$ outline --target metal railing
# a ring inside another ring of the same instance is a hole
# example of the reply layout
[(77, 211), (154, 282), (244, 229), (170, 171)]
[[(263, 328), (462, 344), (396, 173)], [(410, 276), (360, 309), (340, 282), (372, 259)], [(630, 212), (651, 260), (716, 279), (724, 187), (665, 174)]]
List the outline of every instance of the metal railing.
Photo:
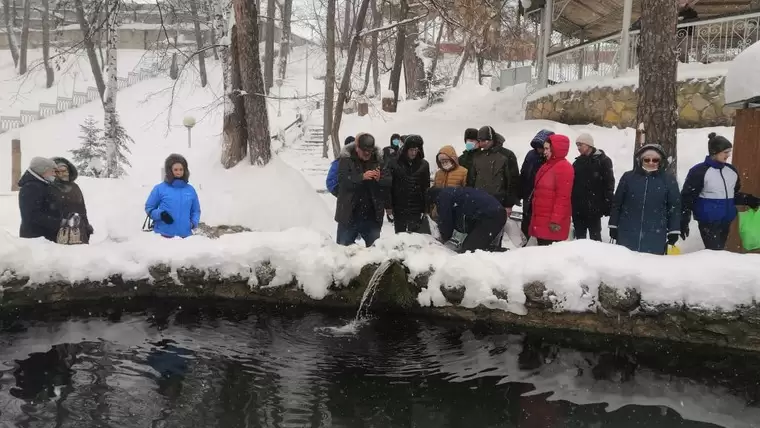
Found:
[[(703, 63), (730, 61), (742, 51), (760, 39), (760, 11), (719, 17), (698, 21), (679, 24), (677, 28), (677, 53), (680, 63), (698, 62)], [(555, 51), (547, 55), (549, 81), (560, 82), (579, 80), (591, 76), (614, 76), (618, 74), (618, 63), (620, 32), (618, 32), (568, 48)], [(629, 70), (635, 69), (639, 64), (640, 30), (629, 31)]]

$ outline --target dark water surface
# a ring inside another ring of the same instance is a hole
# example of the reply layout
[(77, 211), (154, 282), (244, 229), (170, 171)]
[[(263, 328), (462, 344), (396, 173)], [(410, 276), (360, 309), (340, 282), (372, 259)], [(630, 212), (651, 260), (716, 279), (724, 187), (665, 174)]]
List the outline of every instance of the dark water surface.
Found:
[(648, 351), (612, 344), (578, 350), (540, 333), (498, 332), (477, 326), (466, 326), (385, 315), (367, 322), (353, 334), (335, 335), (322, 327), (345, 325), (351, 316), (266, 308), (198, 310), (185, 308), (62, 320), (4, 322), (0, 338), (0, 427), (396, 427), (475, 428), (498, 427), (745, 427), (760, 426), (760, 407), (757, 403), (760, 366), (755, 356), (698, 356), (692, 352), (678, 353), (669, 345), (652, 348)]

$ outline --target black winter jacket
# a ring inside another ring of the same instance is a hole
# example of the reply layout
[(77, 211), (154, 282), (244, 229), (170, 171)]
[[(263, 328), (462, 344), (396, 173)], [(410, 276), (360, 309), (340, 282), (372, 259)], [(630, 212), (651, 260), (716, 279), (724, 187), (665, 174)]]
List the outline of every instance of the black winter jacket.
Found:
[(609, 216), (614, 199), (615, 181), (612, 160), (601, 150), (595, 149), (591, 155), (577, 157), (573, 165), (575, 172), (572, 195), (572, 208), (573, 216), (596, 217)]
[(467, 182), (469, 187), (473, 187), (485, 191), (499, 200), (503, 207), (510, 208), (519, 203), (521, 190), (520, 181), (520, 172), (516, 157), (512, 151), (502, 146), (504, 140), (502, 136), (497, 134), (494, 144), (490, 149), (477, 151), (473, 156), (472, 167), (468, 169), (468, 177)]
[[(388, 198), (387, 192), (391, 184), (391, 176), (383, 161), (381, 151), (376, 148), (375, 152), (368, 161), (362, 161), (357, 155), (355, 142), (345, 146), (339, 155), (338, 174), (338, 183), (339, 188), (336, 206), (335, 221), (340, 224), (353, 224), (359, 220), (356, 216), (366, 212), (374, 214), (368, 220), (373, 220), (380, 224), (383, 222), (385, 203)], [(363, 172), (377, 168), (381, 169), (381, 177), (379, 181), (363, 179)]]
[(65, 182), (58, 180), (55, 181), (51, 189), (53, 197), (53, 202), (56, 211), (60, 213), (62, 218), (68, 218), (75, 213), (79, 214), (81, 221), (81, 230), (82, 242), (88, 243), (91, 230), (83, 194), (80, 188), (75, 182), (78, 177), (78, 172), (75, 166), (65, 158), (56, 157), (51, 159), (58, 164), (63, 163), (67, 165), (69, 172), (69, 181)]
[(391, 194), (391, 206), (395, 217), (402, 219), (418, 219), (425, 211), (426, 192), (430, 186), (430, 170), (428, 162), (420, 157), (412, 161), (408, 159), (405, 147), (399, 154), (398, 158), (389, 162), (389, 169), (392, 177)]
[(57, 210), (53, 201), (52, 185), (39, 176), (27, 170), (19, 181), (19, 204), (21, 223), (19, 234), (20, 238), (33, 238), (42, 237), (55, 243), (60, 224), (61, 214)]

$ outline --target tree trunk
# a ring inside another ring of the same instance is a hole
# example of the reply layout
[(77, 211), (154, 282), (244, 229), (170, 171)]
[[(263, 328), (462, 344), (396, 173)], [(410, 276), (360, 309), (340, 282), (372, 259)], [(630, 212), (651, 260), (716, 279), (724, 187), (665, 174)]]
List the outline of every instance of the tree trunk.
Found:
[(404, 60), (405, 82), (406, 91), (408, 99), (418, 99), (425, 96), (426, 79), (423, 60), (419, 57), (417, 50), (419, 43), (419, 27), (417, 21), (406, 25), (407, 29), (407, 34), (404, 49)]
[[(328, 158), (328, 144), (332, 127), (333, 119), (335, 80), (336, 65), (335, 52), (336, 39), (335, 35), (336, 31), (336, 4), (337, 0), (327, 0), (326, 32), (325, 36), (326, 42), (326, 67), (323, 114), (323, 158)], [(336, 159), (339, 153), (335, 153)]]
[(22, 75), (26, 73), (27, 69), (27, 57), (28, 47), (31, 4), (31, 0), (25, 0), (24, 3), (22, 27), (21, 38), (21, 43), (19, 59), (18, 70), (19, 74)]
[[(379, 71), (378, 40), (379, 36), (378, 32), (374, 32), (371, 37), (371, 42), (370, 63), (371, 63), (374, 86), (374, 96), (380, 98), (381, 96), (381, 87)], [(373, 12), (373, 25), (376, 27), (382, 25), (382, 13), (380, 8), (378, 7), (377, 0), (371, 0), (371, 5)]]
[(105, 85), (102, 72), (96, 55), (95, 48), (92, 38), (92, 32), (83, 8), (82, 0), (74, 0), (77, 17), (83, 36), (83, 45), (87, 54), (90, 64), (92, 73), (102, 101), (103, 100), (105, 91)]
[(9, 0), (3, 0), (3, 11), (5, 22), (5, 27), (8, 39), (8, 44), (11, 55), (14, 62), (14, 66), (18, 66), (19, 58), (19, 52), (18, 43), (15, 35), (13, 23), (11, 19), (11, 10)]
[[(266, 87), (265, 94), (269, 94), (271, 87), (272, 89), (274, 78), (274, 48), (275, 26), (275, 0), (267, 0), (267, 23), (265, 39), (265, 50), (264, 79)], [(240, 40), (241, 44), (244, 41)]]
[(288, 58), (290, 50), (291, 28), (292, 6), (293, 0), (283, 0), (283, 6), (281, 11), (282, 23), (279, 56), (279, 60), (278, 75), (281, 80), (285, 80), (286, 76)]
[(332, 143), (335, 156), (337, 158), (341, 149), (339, 134), (344, 105), (350, 89), (351, 77), (359, 43), (361, 39), (359, 35), (363, 28), (366, 14), (370, 0), (362, 0), (362, 2), (355, 21), (353, 37), (351, 39), (351, 43), (348, 54), (346, 65), (342, 79), (334, 114), (334, 120), (332, 126)]
[(267, 111), (265, 86), (262, 74), (259, 53), (258, 13), (255, 3), (245, 0), (233, 0), (235, 13), (236, 33), (238, 40), (236, 51), (238, 58), (242, 90), (246, 93), (243, 98), (246, 126), (248, 133), (248, 147), (250, 162), (254, 165), (263, 166), (271, 161), (271, 143)]
[(116, 99), (118, 88), (117, 60), (118, 44), (118, 16), (119, 0), (106, 0), (106, 32), (107, 36), (106, 47), (106, 90), (103, 98), (104, 116), (104, 133), (106, 144), (106, 160), (105, 177), (116, 177), (118, 168), (117, 156), (118, 136), (118, 123), (116, 105)]
[[(394, 93), (394, 105), (398, 104), (400, 85), (400, 79), (402, 70), (404, 55), (404, 51), (406, 36), (406, 26), (397, 26), (397, 36), (394, 56), (395, 54), (393, 67), (391, 71), (389, 84), (390, 88)], [(399, 21), (406, 19), (408, 12), (408, 5), (406, 0), (400, 0), (400, 10)]]
[(226, 168), (230, 168), (238, 164), (247, 155), (247, 129), (243, 115), (244, 108), (242, 98), (239, 93), (240, 85), (240, 78), (239, 65), (236, 58), (237, 46), (237, 38), (234, 29), (228, 29), (229, 3), (224, 1), (225, 6), (222, 6), (223, 0), (213, 0), (214, 29), (220, 40), (230, 40), (230, 45), (220, 48), (220, 55), (223, 71), (224, 99), (223, 107), (224, 111), (223, 126), (222, 151), (221, 163)]
[(472, 48), (470, 41), (468, 40), (465, 45), (462, 54), (458, 68), (453, 82), (451, 87), (456, 87), (461, 79), (464, 69), (466, 65), (469, 60), (470, 52)]
[[(210, 24), (210, 29), (211, 45), (216, 46), (218, 41), (216, 25), (212, 14), (213, 9), (212, 0), (205, 0), (205, 7), (207, 16), (207, 20)], [(218, 48), (214, 46), (213, 51), (214, 59), (218, 61), (220, 59), (219, 57)]]
[(441, 55), (440, 50), (442, 36), (444, 32), (446, 25), (445, 20), (441, 26), (436, 37), (435, 46), (435, 52), (431, 63), (431, 67), (429, 72), (428, 81), (432, 83), (435, 79), (435, 74), (437, 70), (438, 61)]
[(637, 123), (644, 123), (647, 141), (659, 143), (663, 146), (669, 163), (668, 170), (675, 174), (677, 170), (677, 153), (676, 149), (677, 129), (677, 109), (676, 86), (677, 57), (675, 53), (677, 14), (677, 2), (654, 0), (642, 0), (641, 31), (641, 50), (639, 76)]
[(360, 95), (365, 95), (367, 90), (369, 86), (370, 78), (371, 66), (372, 62), (368, 61), (365, 69), (364, 82), (364, 83), (360, 92), (359, 91)]
[[(198, 0), (190, 0), (190, 9), (194, 25), (194, 29), (196, 42), (196, 47), (199, 52), (203, 49), (203, 37), (199, 18), (198, 7)], [(205, 52), (201, 52), (197, 57), (198, 57), (200, 79), (201, 81), (201, 86), (204, 87), (207, 85), (207, 77), (205, 61)]]
[(53, 85), (55, 77), (53, 69), (50, 64), (50, 40), (49, 7), (49, 0), (42, 0), (42, 8), (43, 6), (42, 15), (42, 41), (43, 61), (46, 72), (46, 88), (51, 88)]
[(351, 0), (344, 0), (344, 18), (342, 46), (343, 50), (348, 50), (350, 45), (351, 39)]

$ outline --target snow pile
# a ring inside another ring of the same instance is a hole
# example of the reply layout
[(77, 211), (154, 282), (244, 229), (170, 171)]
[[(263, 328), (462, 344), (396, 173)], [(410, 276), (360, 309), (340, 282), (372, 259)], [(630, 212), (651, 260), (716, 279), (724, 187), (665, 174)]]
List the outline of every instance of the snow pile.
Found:
[(760, 42), (757, 42), (740, 53), (729, 65), (725, 80), (725, 98), (726, 104), (730, 104), (740, 102), (760, 96)]
[(529, 247), (504, 253), (475, 253), (455, 255), (428, 236), (407, 234), (382, 237), (373, 248), (366, 249), (358, 246), (344, 247), (336, 245), (328, 235), (305, 229), (292, 229), (282, 232), (255, 232), (221, 236), (217, 241), (196, 235), (185, 240), (161, 238), (151, 233), (140, 234), (120, 243), (107, 241), (85, 246), (60, 246), (41, 240), (26, 240), (0, 234), (0, 271), (9, 270), (20, 276), (29, 276), (32, 283), (44, 283), (57, 280), (76, 281), (100, 281), (120, 273), (125, 280), (149, 279), (149, 267), (163, 263), (175, 269), (183, 267), (217, 271), (224, 277), (239, 275), (250, 280), (250, 286), (259, 285), (251, 271), (268, 261), (277, 274), (269, 286), (285, 285), (296, 278), (307, 295), (319, 300), (327, 295), (331, 284), (345, 284), (358, 275), (363, 267), (389, 259), (402, 260), (413, 278), (432, 272), (427, 287), (417, 297), (422, 306), (447, 306), (440, 288), (465, 287), (463, 307), (473, 308), (480, 305), (525, 315), (523, 285), (540, 281), (551, 291), (554, 309), (559, 311), (584, 312), (594, 309), (599, 283), (604, 283), (623, 291), (627, 288), (638, 289), (647, 304), (684, 305), (689, 308), (731, 310), (740, 305), (748, 305), (760, 296), (760, 265), (758, 256), (706, 251), (677, 257), (668, 257), (638, 254), (619, 246), (584, 240), (561, 243), (548, 247)]
[[(580, 80), (561, 83), (539, 90), (531, 94), (526, 101), (532, 101), (550, 95), (561, 92), (572, 91), (587, 91), (594, 88), (608, 88), (617, 89), (629, 86), (638, 87), (639, 81), (638, 67), (617, 77), (603, 76), (589, 76)], [(696, 63), (678, 64), (677, 77), (678, 81), (682, 81), (694, 79), (705, 79), (722, 76), (726, 75), (730, 62), (717, 62), (715, 63), (706, 64)]]

